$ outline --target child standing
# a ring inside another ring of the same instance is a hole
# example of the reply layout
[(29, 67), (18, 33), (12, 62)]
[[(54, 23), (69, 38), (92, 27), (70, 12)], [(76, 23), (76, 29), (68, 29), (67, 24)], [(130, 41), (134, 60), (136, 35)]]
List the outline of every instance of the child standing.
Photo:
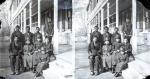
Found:
[(39, 60), (40, 60), (36, 68), (36, 74), (35, 75), (36, 77), (42, 75), (42, 71), (47, 67), (48, 67), (48, 64), (50, 60), (49, 54), (47, 53), (46, 52), (44, 48), (42, 47), (40, 52), (39, 55)]
[(120, 46), (120, 52), (118, 54), (118, 62), (116, 66), (115, 73), (116, 78), (117, 76), (121, 75), (123, 69), (127, 68), (127, 64), (129, 60), (127, 59), (129, 59), (127, 54), (125, 53), (123, 45), (121, 48)]
[(48, 53), (51, 58), (53, 56), (55, 60), (56, 58), (53, 52), (53, 45), (50, 40), (49, 37), (46, 36), (45, 39), (44, 47), (47, 54)]

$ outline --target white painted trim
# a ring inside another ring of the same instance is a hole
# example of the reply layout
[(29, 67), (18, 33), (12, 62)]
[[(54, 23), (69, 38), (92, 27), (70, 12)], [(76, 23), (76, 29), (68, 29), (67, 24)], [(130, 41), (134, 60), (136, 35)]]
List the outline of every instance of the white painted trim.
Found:
[(109, 28), (109, 2), (107, 2), (107, 25)]
[(116, 0), (116, 27), (119, 27), (119, 3), (118, 5), (119, 0)]
[(42, 0), (38, 0), (38, 27), (42, 26), (41, 25), (41, 11), (40, 8), (41, 10), (40, 1)]
[(88, 22), (90, 22), (96, 15), (103, 7), (108, 1), (109, 0), (103, 0), (99, 1), (96, 5), (96, 7), (91, 11), (93, 12), (90, 12), (88, 16), (90, 16), (88, 18)]
[(137, 52), (137, 41), (138, 43), (137, 39), (138, 41), (137, 36), (137, 32), (136, 25), (137, 27), (136, 23), (136, 19), (137, 9), (137, 5), (136, 7), (137, 3), (136, 0), (132, 0), (132, 30), (133, 32), (131, 40), (132, 47), (135, 49), (132, 50), (134, 54), (135, 53)]
[(54, 45), (54, 49), (55, 47), (54, 52), (56, 54), (58, 54), (58, 38), (59, 40), (58, 35), (58, 17), (57, 19), (58, 15), (58, 0), (53, 1), (54, 3), (54, 18), (55, 16), (54, 21), (54, 36), (52, 41)]
[(12, 21), (11, 21), (12, 23), (15, 19), (21, 12), (30, 1), (31, 0), (21, 0), (21, 1), (17, 8), (12, 15)]

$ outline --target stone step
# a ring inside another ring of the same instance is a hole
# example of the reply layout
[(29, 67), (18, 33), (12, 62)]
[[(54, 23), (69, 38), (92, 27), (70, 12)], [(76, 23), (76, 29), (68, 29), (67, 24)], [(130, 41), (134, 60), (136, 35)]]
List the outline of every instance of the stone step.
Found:
[(139, 73), (145, 75), (145, 76), (150, 74), (149, 68), (150, 70), (150, 64), (147, 63), (140, 60), (136, 60), (134, 61), (129, 63), (128, 65), (130, 69), (134, 69), (135, 70)]
[[(53, 77), (53, 79), (73, 79), (74, 77), (73, 64), (69, 61), (67, 61), (69, 60), (61, 57), (56, 57), (58, 58), (54, 61), (49, 63), (50, 68), (48, 68), (48, 69), (43, 71), (43, 77), (44, 75), (45, 79), (49, 79)], [(58, 75), (52, 75), (49, 73), (56, 74)]]
[(136, 56), (135, 55), (136, 60), (141, 60), (142, 61), (150, 64), (150, 59), (149, 61), (150, 56), (150, 53), (149, 52), (145, 52), (145, 53), (140, 54)]
[(143, 76), (140, 74), (135, 70), (130, 68), (127, 69), (123, 71), (122, 72), (123, 79), (143, 79)]
[(150, 53), (146, 52), (135, 56), (135, 61), (133, 61), (129, 63), (128, 64), (128, 69), (124, 70), (122, 73), (122, 74), (124, 78), (125, 79), (141, 79), (145, 77), (145, 76), (150, 74), (149, 70), (150, 68), (150, 63), (149, 56), (150, 58)]

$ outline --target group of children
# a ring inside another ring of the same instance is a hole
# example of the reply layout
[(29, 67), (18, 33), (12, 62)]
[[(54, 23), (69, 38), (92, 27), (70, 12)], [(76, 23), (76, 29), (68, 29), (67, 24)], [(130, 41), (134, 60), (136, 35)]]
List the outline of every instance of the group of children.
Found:
[(134, 60), (134, 57), (132, 53), (132, 47), (128, 39), (129, 38), (124, 38), (122, 43), (121, 41), (122, 40), (118, 37), (117, 36), (111, 44), (110, 40), (106, 37), (103, 38), (107, 38), (103, 41), (104, 43), (97, 42), (100, 40), (97, 36), (93, 36), (92, 40), (89, 45), (89, 50), (87, 51), (91, 52), (89, 54), (90, 65), (91, 75), (94, 75), (96, 70), (96, 75), (100, 74), (99, 73), (99, 69), (103, 72), (108, 71), (112, 71), (110, 72), (114, 73), (114, 76), (118, 76), (121, 75), (123, 69), (127, 68), (127, 63), (132, 60)]
[(49, 38), (47, 37), (46, 36), (45, 41), (46, 42), (42, 43), (40, 38), (37, 38), (37, 40), (34, 45), (30, 43), (30, 40), (26, 40), (23, 50), (24, 53), (23, 58), (24, 62), (24, 66), (25, 70), (33, 70), (34, 73), (36, 73), (35, 76), (38, 76), (42, 74), (42, 70), (47, 67), (48, 67), (48, 64), (50, 60), (50, 56), (51, 56), (53, 55), (54, 57), (53, 50), (53, 45), (49, 42)]
[(121, 73), (121, 71), (127, 67), (127, 63), (129, 62), (129, 58), (132, 57), (133, 60), (134, 58), (134, 57), (132, 53), (132, 47), (130, 43), (129, 43), (127, 38), (124, 38), (124, 43), (122, 43), (121, 44), (120, 39), (116, 39), (116, 41), (112, 46), (109, 42), (109, 41), (106, 40), (104, 46), (103, 45), (102, 50), (103, 56), (102, 54), (103, 66), (104, 70), (110, 70), (114, 73), (115, 71), (115, 76), (119, 76)]
[(53, 56), (55, 60), (56, 58), (53, 52), (53, 44), (51, 42), (51, 36), (46, 35), (45, 38), (45, 39), (43, 42), (42, 35), (40, 32), (40, 28), (38, 27), (36, 27), (36, 31), (35, 34), (32, 34), (30, 31), (30, 27), (26, 27), (26, 33), (24, 34), (23, 35), (21, 31), (20, 33), (20, 26), (17, 25), (14, 32), (12, 33), (11, 37), (11, 41), (9, 49), (10, 57), (9, 55), (10, 59), (10, 64), (12, 72), (12, 75), (17, 75), (21, 73), (19, 72), (32, 70), (35, 74), (35, 76), (38, 76), (42, 74), (42, 70), (48, 67), (49, 66), (48, 64), (50, 60), (51, 55), (52, 56)]

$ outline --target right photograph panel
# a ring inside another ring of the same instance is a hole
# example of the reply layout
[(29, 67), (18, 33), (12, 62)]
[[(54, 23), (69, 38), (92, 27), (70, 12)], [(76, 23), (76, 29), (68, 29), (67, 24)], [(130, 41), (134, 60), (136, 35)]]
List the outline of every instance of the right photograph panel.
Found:
[[(148, 70), (150, 67), (149, 62), (150, 62), (148, 58), (149, 58), (150, 39), (149, 35), (150, 31), (150, 11), (148, 6), (140, 0), (90, 0), (82, 1), (74, 0), (73, 3), (73, 26), (75, 30), (75, 70), (76, 70), (75, 74), (75, 78), (78, 79), (142, 79), (147, 77), (150, 73)], [(147, 4), (149, 3), (147, 0)]]

